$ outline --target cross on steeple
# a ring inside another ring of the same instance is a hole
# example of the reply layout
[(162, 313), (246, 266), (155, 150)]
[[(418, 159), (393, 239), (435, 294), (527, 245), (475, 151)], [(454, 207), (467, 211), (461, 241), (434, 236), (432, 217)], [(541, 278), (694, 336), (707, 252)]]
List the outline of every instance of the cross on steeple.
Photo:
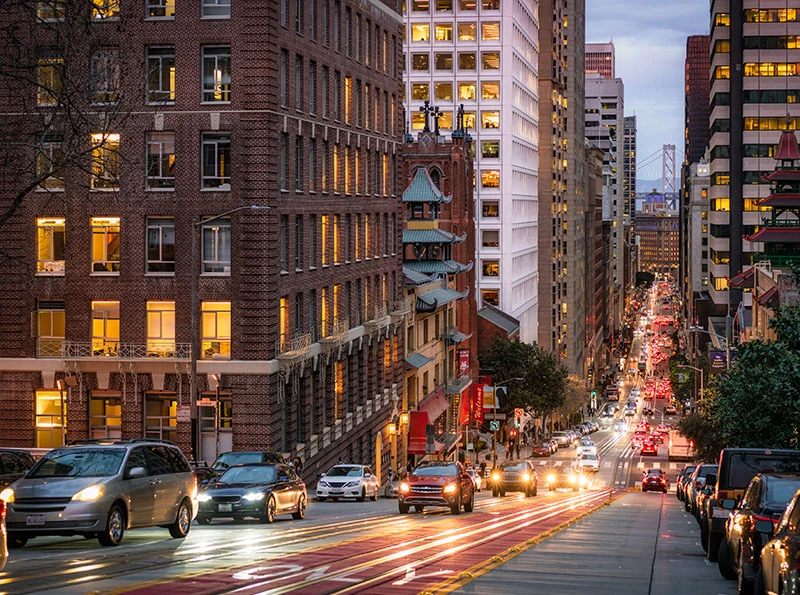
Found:
[(433, 116), (434, 119), (435, 133), (438, 137), (439, 132), (438, 127), (438, 119), (443, 115), (436, 106), (431, 106), (429, 101), (425, 100), (423, 106), (419, 108), (419, 111), (423, 113), (425, 117), (424, 124), (423, 133), (431, 132), (429, 124), (429, 116)]

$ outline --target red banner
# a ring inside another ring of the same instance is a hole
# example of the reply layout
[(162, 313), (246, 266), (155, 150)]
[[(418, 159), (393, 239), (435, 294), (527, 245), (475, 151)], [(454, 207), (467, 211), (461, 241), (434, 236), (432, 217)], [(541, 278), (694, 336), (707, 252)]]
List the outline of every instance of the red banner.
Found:
[(429, 422), (428, 411), (410, 411), (408, 454), (417, 454), (422, 455), (426, 454), (426, 427)]
[(472, 419), (478, 424), (482, 424), (484, 420), (483, 410), (484, 400), (484, 384), (474, 384), (471, 386), (472, 392)]
[(467, 390), (461, 392), (460, 396), (459, 411), (459, 425), (465, 425), (469, 424), (470, 418), (470, 394)]
[(470, 373), (470, 349), (458, 349), (459, 371), (459, 377), (462, 378), (472, 375)]

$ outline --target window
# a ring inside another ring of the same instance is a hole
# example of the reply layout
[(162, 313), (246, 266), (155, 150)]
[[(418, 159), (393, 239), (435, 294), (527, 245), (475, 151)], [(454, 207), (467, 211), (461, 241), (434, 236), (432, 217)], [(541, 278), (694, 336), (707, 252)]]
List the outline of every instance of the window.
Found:
[(459, 70), (476, 70), (476, 56), (474, 52), (469, 52), (467, 53), (459, 53), (458, 58), (458, 66)]
[(230, 190), (230, 134), (202, 134), (202, 154), (203, 158), (202, 181), (202, 189), (211, 188), (219, 190)]
[(453, 58), (452, 53), (435, 53), (435, 69), (445, 71), (452, 71), (453, 67)]
[(59, 57), (38, 58), (37, 71), (37, 105), (54, 105), (58, 103), (62, 91), (64, 60)]
[(202, 0), (202, 16), (212, 18), (230, 18), (231, 14), (231, 0)]
[(230, 274), (231, 254), (231, 227), (230, 220), (226, 218), (202, 225), (202, 274)]
[(302, 257), (303, 253), (303, 215), (296, 215), (295, 220), (295, 271), (302, 271), (303, 265)]
[(482, 230), (482, 247), (499, 247), (499, 230)]
[(317, 215), (311, 215), (309, 222), (309, 231), (310, 229), (309, 238), (308, 253), (309, 263), (309, 269), (315, 269), (317, 264), (316, 254), (317, 256)]
[(152, 103), (174, 102), (175, 98), (175, 52), (173, 47), (153, 47), (147, 49), (147, 102)]
[(482, 0), (481, 4), (483, 10), (500, 10), (500, 0)]
[[(66, 403), (60, 390), (36, 390), (36, 448), (57, 448), (64, 445), (64, 434), (66, 430)], [(8, 461), (3, 461), (3, 466), (7, 465)]]
[(201, 306), (202, 323), (201, 352), (203, 358), (215, 358), (229, 359), (231, 343), (231, 302), (203, 302)]
[(500, 24), (496, 22), (492, 23), (481, 23), (482, 39), (483, 41), (492, 40), (500, 40)]
[(322, 192), (328, 192), (328, 171), (330, 155), (329, 145), (329, 141), (323, 141), (322, 144), (321, 169), (320, 176), (320, 184)]
[(93, 439), (101, 439), (105, 438), (120, 439), (122, 435), (122, 424), (121, 420), (122, 410), (122, 400), (118, 393), (114, 395), (107, 395), (101, 394), (105, 391), (93, 391), (90, 400), (90, 437)]
[(110, 19), (119, 17), (120, 5), (119, 0), (92, 0), (92, 17), (95, 19)]
[(280, 106), (287, 106), (288, 88), (288, 54), (286, 50), (282, 49), (280, 54), (279, 77), (279, 90)]
[(299, 55), (296, 55), (295, 64), (295, 108), (298, 110), (302, 110), (303, 106), (303, 57)]
[(146, 236), (147, 252), (146, 273), (175, 273), (175, 226), (173, 217), (146, 217)]
[(414, 100), (429, 100), (429, 85), (426, 83), (420, 83), (418, 84), (412, 84), (411, 97)]
[(303, 156), (304, 156), (303, 145), (303, 136), (295, 136), (295, 160), (294, 183), (296, 192), (303, 192), (303, 187), (304, 177), (306, 173), (304, 169)]
[(450, 22), (446, 24), (436, 24), (434, 29), (436, 41), (453, 41), (453, 26)]
[(92, 101), (99, 104), (114, 103), (118, 101), (121, 87), (120, 80), (119, 49), (101, 49), (93, 52), (91, 66), (91, 77)]
[(485, 70), (495, 70), (500, 68), (500, 59), (499, 52), (482, 52), (482, 68)]
[(120, 336), (120, 310), (118, 301), (92, 301), (92, 347), (94, 355), (112, 355), (116, 354), (118, 349)]
[(174, 18), (175, 14), (175, 0), (147, 0), (147, 18)]
[(482, 128), (487, 129), (494, 129), (499, 128), (500, 120), (499, 111), (481, 111), (481, 118)]
[(499, 158), (499, 141), (481, 141), (481, 154), (483, 158)]
[(472, 22), (468, 23), (458, 23), (458, 37), (459, 41), (475, 41), (477, 38), (477, 32), (476, 23)]
[(37, 273), (49, 273), (63, 275), (65, 268), (65, 219), (61, 217), (37, 218)]
[(317, 67), (315, 61), (309, 61), (308, 84), (308, 91), (309, 113), (312, 114), (317, 114), (317, 96), (316, 73)]
[(310, 192), (315, 192), (317, 187), (316, 182), (317, 156), (316, 139), (312, 138), (308, 140), (308, 188)]
[(279, 301), (279, 338), (281, 346), (281, 350), (289, 350), (289, 345), (290, 330), (289, 321), (290, 317), (289, 306), (289, 300), (285, 297), (281, 297)]
[(63, 173), (60, 169), (60, 165), (63, 158), (62, 149), (62, 143), (61, 139), (51, 138), (44, 138), (39, 145), (39, 152), (37, 156), (37, 175), (40, 181), (39, 188), (53, 191), (54, 190), (64, 190), (64, 182)]
[[(430, 25), (426, 24), (411, 24), (411, 40), (414, 42), (421, 42), (428, 41), (430, 37)], [(380, 61), (376, 60), (376, 65), (377, 67)]]
[(341, 87), (341, 73), (335, 70), (333, 80), (333, 117), (336, 121), (340, 121)]
[(279, 260), (281, 273), (285, 273), (288, 272), (288, 240), (287, 236), (288, 232), (288, 215), (281, 215), (279, 221)]
[(61, 349), (62, 343), (65, 339), (65, 303), (60, 300), (50, 300), (48, 301), (39, 301), (36, 313), (36, 350), (37, 357), (61, 357)]
[(117, 189), (118, 185), (120, 161), (119, 154), (120, 135), (116, 133), (96, 133), (91, 135), (92, 172), (91, 189), (112, 190)]
[(175, 301), (147, 301), (147, 357), (174, 357), (175, 353)]
[(473, 82), (468, 82), (466, 83), (459, 83), (459, 99), (464, 100), (476, 100), (476, 84)]
[(118, 273), (120, 268), (120, 217), (93, 217), (91, 221), (92, 235), (92, 273)]
[(430, 67), (429, 63), (430, 59), (429, 54), (412, 54), (412, 70), (417, 71), (429, 71)]
[(42, 20), (63, 20), (65, 15), (65, 8), (64, 4), (65, 0), (40, 0), (37, 4), (37, 17)]
[(481, 186), (484, 188), (495, 188), (499, 187), (499, 170), (485, 170), (481, 172)]
[(225, 46), (217, 47), (203, 47), (203, 86), (202, 101), (207, 102), (229, 102), (231, 98), (231, 62), (230, 47)]
[(279, 187), (281, 191), (288, 191), (288, 134), (282, 131), (279, 138)]
[[(159, 391), (146, 391), (145, 396), (145, 439), (155, 439), (177, 441), (177, 407), (178, 403), (175, 393), (166, 393)], [(133, 464), (135, 453), (140, 450), (144, 455), (144, 449), (138, 448), (133, 450), (128, 460), (128, 464)]]
[(459, 10), (463, 11), (470, 10), (476, 10), (477, 3), (476, 0), (459, 0)]
[(351, 122), (352, 107), (353, 91), (353, 82), (351, 77), (346, 76), (344, 80), (344, 105), (345, 123), (350, 124)]
[(493, 260), (483, 260), (482, 263), (482, 275), (485, 277), (495, 277), (499, 276), (499, 261)]
[(494, 218), (499, 217), (499, 203), (495, 201), (482, 201), (482, 216), (488, 218)]
[(168, 132), (152, 132), (147, 134), (147, 157), (146, 188), (151, 189), (172, 189), (175, 185), (175, 134)]
[(500, 87), (499, 82), (483, 82), (481, 86), (482, 90), (482, 99), (500, 99)]
[(333, 215), (332, 233), (333, 237), (332, 245), (333, 251), (333, 264), (337, 265), (341, 264), (341, 232), (340, 230), (341, 220), (339, 215)]
[(411, 0), (412, 7), (412, 11), (429, 12), (430, 4), (430, 0)]
[(328, 265), (329, 237), (329, 215), (321, 215), (321, 263), (323, 267)]

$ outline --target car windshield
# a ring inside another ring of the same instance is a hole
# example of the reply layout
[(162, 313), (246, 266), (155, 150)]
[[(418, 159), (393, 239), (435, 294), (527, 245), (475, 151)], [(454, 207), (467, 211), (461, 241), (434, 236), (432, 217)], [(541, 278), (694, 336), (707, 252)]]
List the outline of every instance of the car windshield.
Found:
[(710, 474), (716, 474), (718, 469), (718, 465), (714, 464), (715, 465), (704, 465), (697, 471), (698, 478), (703, 478)]
[(504, 463), (501, 465), (501, 469), (506, 470), (520, 471), (524, 471), (528, 470), (528, 465), (524, 462), (516, 462), (512, 463)]
[(745, 453), (734, 453), (730, 459), (728, 483), (731, 489), (744, 489), (753, 477), (759, 473), (795, 473), (800, 472), (800, 455), (765, 455)]
[(361, 467), (357, 466), (333, 466), (326, 474), (326, 476), (331, 477), (360, 477), (362, 474)]
[(219, 479), (218, 483), (235, 484), (245, 484), (268, 483), (275, 482), (276, 476), (276, 471), (274, 466), (250, 465), (230, 467)]
[(119, 470), (127, 450), (121, 448), (115, 449), (104, 449), (92, 448), (90, 449), (81, 449), (55, 450), (46, 454), (27, 474), (27, 478), (80, 477), (107, 477), (115, 475)]
[(595, 461), (597, 460), (597, 456), (593, 454), (585, 454), (581, 455), (581, 460), (590, 461)]
[(457, 477), (457, 469), (455, 465), (439, 464), (432, 464), (434, 465), (429, 465), (418, 467), (414, 470), (414, 475), (421, 476), (434, 476)]
[(223, 470), (235, 465), (250, 463), (257, 463), (262, 462), (262, 452), (229, 452), (219, 456), (212, 466), (213, 469), (218, 470)]

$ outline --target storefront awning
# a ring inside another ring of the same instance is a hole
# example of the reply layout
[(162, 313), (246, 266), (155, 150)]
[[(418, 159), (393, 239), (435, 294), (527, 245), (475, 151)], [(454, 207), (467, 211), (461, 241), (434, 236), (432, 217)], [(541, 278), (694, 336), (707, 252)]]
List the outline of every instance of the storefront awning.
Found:
[(432, 423), (443, 413), (448, 409), (449, 403), (445, 395), (444, 389), (440, 388), (431, 394), (420, 403), (417, 408), (420, 411), (426, 411), (428, 414), (428, 423)]
[(433, 358), (430, 358), (419, 353), (416, 352), (409, 355), (405, 360), (406, 365), (411, 368), (420, 369), (425, 365), (433, 360)]

